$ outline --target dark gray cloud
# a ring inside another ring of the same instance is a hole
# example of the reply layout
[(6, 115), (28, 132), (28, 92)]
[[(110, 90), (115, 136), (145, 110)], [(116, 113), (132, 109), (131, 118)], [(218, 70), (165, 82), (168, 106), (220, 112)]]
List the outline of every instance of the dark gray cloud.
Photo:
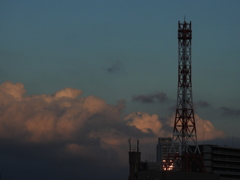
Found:
[(240, 116), (240, 109), (225, 107), (224, 106), (220, 107), (221, 110), (223, 115), (232, 116)]
[[(96, 179), (96, 177), (104, 177), (104, 179), (117, 179), (119, 180), (127, 178), (127, 167), (119, 166), (116, 159), (117, 155), (112, 151), (103, 151), (97, 144), (93, 145), (92, 152), (93, 157), (80, 157), (76, 155), (70, 155), (63, 150), (66, 144), (62, 143), (58, 143), (36, 144), (27, 143), (7, 142), (1, 139), (0, 142), (3, 147), (0, 151), (0, 155), (1, 161), (0, 165), (2, 177), (8, 179), (21, 179), (32, 180), (30, 179), (39, 180), (43, 179), (50, 180), (57, 179), (61, 180), (68, 179)], [(114, 173), (119, 175), (114, 178)], [(100, 166), (99, 162), (104, 162)], [(122, 173), (117, 173), (122, 170)]]
[(193, 104), (197, 107), (199, 107), (204, 108), (212, 106), (206, 101), (198, 101)]
[(176, 109), (176, 105), (173, 105), (168, 108), (168, 109), (170, 112), (174, 112), (175, 114)]
[(104, 68), (107, 72), (112, 73), (114, 73), (123, 69), (123, 65), (120, 61), (116, 61), (114, 64), (109, 67)]
[(136, 101), (144, 103), (163, 103), (168, 101), (169, 99), (165, 93), (161, 92), (159, 93), (152, 94), (146, 95), (137, 95), (132, 97), (132, 101)]

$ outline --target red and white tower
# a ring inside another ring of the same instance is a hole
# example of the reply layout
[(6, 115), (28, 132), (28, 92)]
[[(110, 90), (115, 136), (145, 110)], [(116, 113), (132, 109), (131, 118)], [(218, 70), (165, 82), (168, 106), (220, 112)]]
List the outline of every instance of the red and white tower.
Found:
[[(169, 152), (168, 159), (165, 164), (164, 169), (167, 170), (171, 170), (172, 168), (176, 170), (187, 171), (203, 171), (204, 167), (200, 153), (198, 145), (196, 127), (194, 115), (192, 93), (192, 84), (191, 71), (192, 73), (191, 64), (191, 46), (192, 34), (191, 23), (192, 22), (188, 23), (184, 20), (182, 23), (178, 22), (178, 81), (177, 102), (175, 118), (173, 132), (173, 138), (172, 145)], [(176, 146), (177, 143), (180, 146)], [(177, 150), (176, 147), (180, 147)]]

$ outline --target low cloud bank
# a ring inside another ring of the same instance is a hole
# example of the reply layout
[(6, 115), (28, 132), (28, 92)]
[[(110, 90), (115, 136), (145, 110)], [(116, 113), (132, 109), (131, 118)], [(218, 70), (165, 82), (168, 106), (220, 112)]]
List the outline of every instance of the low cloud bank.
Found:
[[(151, 115), (145, 112), (134, 112), (124, 116), (125, 102), (126, 101), (122, 100), (115, 104), (108, 104), (102, 99), (93, 95), (85, 97), (81, 96), (83, 91), (72, 88), (65, 88), (51, 95), (41, 95), (25, 96), (25, 92), (24, 85), (20, 83), (4, 82), (0, 87), (0, 142), (6, 146), (0, 152), (7, 154), (7, 156), (18, 159), (18, 156), (27, 152), (28, 156), (23, 156), (32, 161), (36, 156), (40, 160), (45, 158), (54, 162), (65, 160), (66, 162), (73, 158), (83, 165), (82, 168), (92, 163), (97, 167), (106, 167), (119, 169), (119, 167), (127, 167), (128, 145), (128, 137), (139, 138), (141, 151), (148, 153), (147, 145), (156, 146), (158, 136), (171, 136), (172, 132), (168, 130), (173, 124), (174, 119), (171, 116), (167, 121), (161, 120), (157, 114)], [(210, 140), (216, 138), (223, 137), (223, 132), (216, 129), (210, 121), (202, 119), (196, 115), (196, 122), (198, 126), (203, 128), (205, 140)], [(167, 99), (164, 94), (156, 96), (163, 101)], [(76, 174), (81, 171), (77, 171), (78, 165), (74, 164), (72, 169), (76, 168)], [(15, 152), (11, 151), (14, 147)]]

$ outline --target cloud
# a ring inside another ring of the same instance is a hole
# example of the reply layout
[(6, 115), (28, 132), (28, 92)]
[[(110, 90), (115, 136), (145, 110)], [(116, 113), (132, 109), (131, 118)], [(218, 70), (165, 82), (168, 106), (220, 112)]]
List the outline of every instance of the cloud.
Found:
[[(83, 180), (83, 174), (87, 175), (91, 172), (93, 168), (96, 169), (90, 179), (96, 179), (95, 176), (110, 177), (109, 171), (112, 172), (113, 179), (120, 169), (124, 169), (123, 174), (117, 177), (120, 179), (127, 178), (128, 138), (140, 138), (140, 149), (142, 152), (155, 154), (155, 148), (158, 136), (171, 136), (172, 132), (168, 123), (156, 114), (149, 114), (145, 112), (135, 112), (128, 114), (124, 113), (125, 106), (125, 101), (121, 100), (115, 104), (108, 104), (101, 98), (91, 95), (84, 97), (81, 90), (70, 88), (66, 88), (58, 91), (52, 95), (41, 95), (25, 96), (24, 84), (18, 83), (6, 82), (0, 85), (0, 142), (2, 146), (0, 150), (0, 157), (4, 154), (3, 162), (9, 166), (0, 166), (3, 173), (10, 171), (6, 167), (11, 166), (16, 175), (16, 180), (18, 172), (32, 172), (28, 179), (36, 179), (33, 174), (39, 174), (36, 169), (41, 169), (45, 167), (44, 171), (51, 171), (61, 177), (75, 174), (74, 178), (78, 177)], [(205, 138), (209, 139), (222, 136), (222, 132), (216, 129), (209, 121), (196, 118), (198, 122), (203, 123), (205, 130)], [(165, 101), (168, 97), (163, 93), (153, 95), (155, 101)], [(18, 163), (24, 161), (20, 166)], [(11, 164), (15, 164), (13, 168)]]
[(240, 116), (240, 109), (225, 107), (224, 106), (220, 108), (222, 112), (223, 115), (232, 116)]
[(153, 115), (149, 115), (148, 113), (139, 112), (135, 112), (130, 114), (123, 119), (126, 121), (128, 121), (128, 125), (133, 126), (134, 126), (139, 129), (144, 133), (152, 133), (158, 136), (159, 136), (163, 135), (162, 128), (162, 124), (160, 120), (159, 119), (158, 115), (154, 114)]
[(210, 140), (218, 138), (222, 138), (226, 136), (225, 135), (223, 131), (216, 129), (216, 127), (214, 127), (214, 126), (210, 121), (206, 120), (205, 120), (201, 118), (197, 115), (195, 115), (195, 119), (197, 128), (197, 134), (200, 140), (202, 136), (202, 140)]
[[(119, 145), (123, 145), (125, 141), (129, 135), (134, 136), (135, 133), (138, 137), (144, 134), (159, 136), (168, 134), (163, 126), (167, 125), (155, 114), (151, 115), (144, 112), (135, 112), (123, 117), (123, 111), (125, 107), (125, 101), (120, 101), (115, 105), (107, 104), (103, 99), (91, 95), (86, 97), (80, 97), (82, 91), (74, 88), (66, 88), (57, 92), (52, 95), (44, 95), (24, 96), (25, 90), (23, 84), (19, 83), (14, 84), (10, 82), (6, 82), (0, 85), (0, 95), (1, 99), (0, 104), (0, 112), (1, 116), (0, 123), (0, 138), (13, 138), (21, 142), (42, 143), (59, 141), (80, 142), (86, 142), (86, 137), (90, 140), (97, 139), (102, 148)], [(220, 137), (221, 132), (215, 129), (211, 122), (203, 120), (196, 115), (196, 122), (200, 124), (199, 127), (204, 126), (205, 133), (215, 132), (214, 133), (216, 135), (208, 138)], [(168, 99), (164, 93), (159, 93), (150, 96), (153, 100), (155, 98), (161, 101), (165, 101)], [(173, 122), (173, 118), (167, 122), (172, 126)]]
[(15, 85), (8, 81), (0, 85), (0, 87), (1, 95), (4, 96), (15, 98), (17, 100), (21, 100), (22, 97), (25, 92), (25, 89), (22, 88), (24, 87), (23, 84), (19, 83), (15, 84)]
[[(125, 103), (122, 99), (116, 105), (108, 104), (102, 99), (92, 95), (85, 97), (80, 96), (82, 91), (74, 88), (66, 88), (57, 92), (52, 95), (42, 95), (24, 96), (26, 91), (23, 84), (19, 83), (5, 82), (0, 87), (0, 141), (2, 145), (6, 142), (6, 146), (0, 150), (0, 155), (5, 153), (7, 157), (11, 157), (9, 161), (13, 158), (18, 159), (23, 157), (26, 162), (26, 167), (35, 159), (42, 162), (44, 158), (46, 163), (50, 161), (56, 162), (61, 161), (70, 162), (73, 158), (77, 160), (85, 166), (91, 163), (94, 163), (93, 167), (100, 169), (110, 165), (111, 169), (125, 167), (127, 155), (126, 147), (128, 137), (134, 135), (133, 132), (142, 133), (135, 128), (128, 126), (122, 119), (123, 110), (125, 107)], [(71, 168), (79, 168), (79, 164)], [(105, 165), (98, 164), (104, 161)], [(22, 154), (28, 154), (28, 156), (22, 156)], [(77, 175), (81, 171), (75, 171)], [(15, 161), (11, 164), (18, 164)], [(13, 149), (18, 152), (12, 152)], [(47, 164), (45, 168), (49, 168)], [(65, 171), (60, 174), (64, 174)]]
[(69, 88), (66, 88), (62, 90), (55, 93), (54, 96), (55, 97), (60, 98), (64, 97), (69, 98), (75, 98), (79, 96), (82, 92), (81, 90)]
[(140, 95), (134, 96), (132, 97), (132, 101), (136, 101), (144, 103), (163, 103), (168, 101), (169, 99), (165, 93), (161, 92), (159, 93), (152, 94), (146, 95)]
[(196, 105), (198, 107), (205, 108), (210, 106), (210, 104), (206, 101), (199, 101), (193, 104)]
[(120, 61), (116, 61), (112, 66), (105, 68), (104, 68), (107, 72), (112, 73), (114, 73), (121, 70), (122, 68), (123, 70), (123, 65)]

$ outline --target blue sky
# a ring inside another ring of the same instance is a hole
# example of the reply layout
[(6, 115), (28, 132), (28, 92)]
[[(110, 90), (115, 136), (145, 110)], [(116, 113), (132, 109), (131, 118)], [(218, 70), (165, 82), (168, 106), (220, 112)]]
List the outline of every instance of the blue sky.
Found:
[[(102, 99), (108, 104), (116, 104), (120, 100), (125, 100), (125, 106), (122, 117), (136, 111), (145, 112), (150, 115), (157, 114), (162, 121), (173, 115), (177, 94), (177, 70), (178, 52), (177, 35), (178, 21), (192, 21), (193, 37), (192, 41), (193, 99), (196, 105), (196, 114), (203, 119), (210, 121), (218, 129), (225, 133), (226, 138), (236, 136), (239, 128), (240, 108), (239, 104), (240, 100), (240, 72), (239, 68), (240, 62), (239, 40), (240, 24), (240, 1), (236, 0), (227, 1), (219, 0), (203, 1), (177, 0), (168, 1), (158, 0), (103, 0), (99, 1), (95, 0), (88, 1), (82, 0), (43, 0), (39, 1), (33, 0), (0, 0), (0, 56), (1, 60), (0, 73), (0, 84), (9, 81), (23, 84), (26, 91), (24, 97), (51, 95), (65, 88), (73, 88), (82, 90), (82, 97), (96, 96)], [(152, 103), (148, 103), (140, 101), (133, 101), (133, 97), (141, 95), (149, 97), (157, 93), (162, 93), (166, 99)]]

